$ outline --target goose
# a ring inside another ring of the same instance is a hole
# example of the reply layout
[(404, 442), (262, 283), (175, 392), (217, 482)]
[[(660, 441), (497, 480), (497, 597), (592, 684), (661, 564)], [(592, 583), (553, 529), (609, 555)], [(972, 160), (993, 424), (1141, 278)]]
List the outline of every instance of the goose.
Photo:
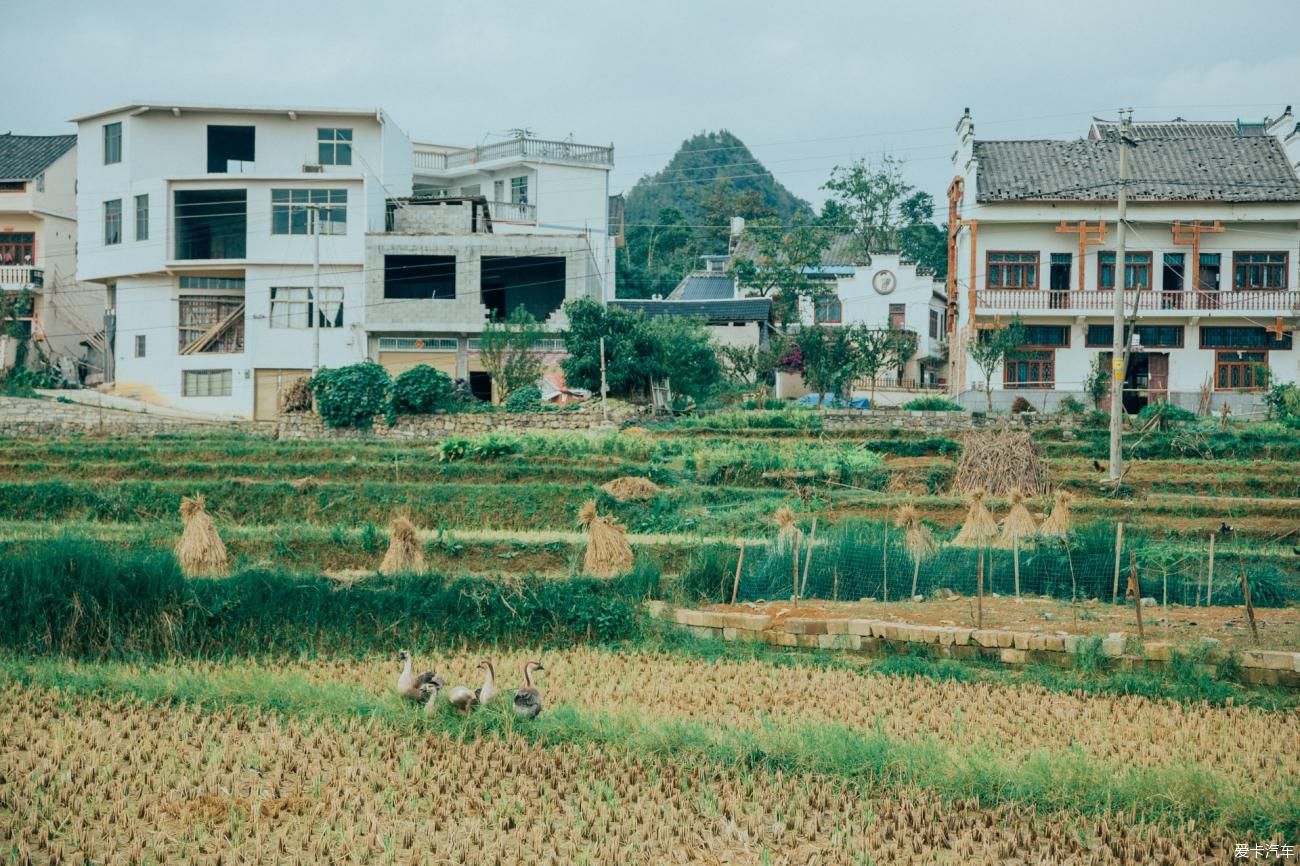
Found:
[(478, 706), (478, 699), (474, 690), (464, 686), (454, 686), (447, 691), (447, 699), (457, 711), (466, 714), (471, 712)]
[(534, 719), (540, 714), (542, 707), (542, 702), (540, 693), (534, 685), (533, 676), (536, 671), (545, 670), (540, 661), (533, 660), (526, 663), (524, 670), (525, 687), (515, 691), (513, 702), (513, 707), (516, 717), (523, 719)]
[(485, 658), (479, 663), (479, 668), (486, 672), (484, 683), (480, 688), (475, 690), (476, 701), (480, 704), (485, 704), (501, 693), (495, 682), (494, 667), (491, 661)]
[(424, 700), (424, 714), (429, 715), (437, 713), (437, 705), (444, 683), (441, 677), (435, 674), (431, 678), (428, 682), (424, 683), (419, 687)]
[(400, 650), (396, 660), (403, 663), (403, 668), (397, 679), (396, 688), (397, 693), (408, 700), (419, 701), (423, 698), (421, 686), (428, 683), (435, 676), (431, 670), (416, 675), (413, 671), (413, 656), (406, 650)]

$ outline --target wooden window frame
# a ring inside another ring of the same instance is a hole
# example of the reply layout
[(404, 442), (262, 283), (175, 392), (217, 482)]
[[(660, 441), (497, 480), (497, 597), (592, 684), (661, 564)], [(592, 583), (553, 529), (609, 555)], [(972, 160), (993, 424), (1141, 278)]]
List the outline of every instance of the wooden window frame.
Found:
[[(1007, 290), (1028, 291), (1040, 289), (1042, 272), (1041, 263), (1041, 253), (1037, 251), (1021, 250), (990, 250), (986, 252), (985, 269), (985, 289), (990, 290)], [(1022, 270), (1028, 267), (1034, 268), (1032, 285), (1022, 280), (1020, 285), (1009, 285), (1005, 283), (1006, 268), (1014, 268)], [(994, 256), (1034, 256), (1033, 261), (1003, 262), (993, 262)], [(993, 279), (995, 267), (999, 268), (998, 275), (999, 282), (995, 284)]]
[[(1038, 358), (1012, 357), (1003, 362), (1003, 387), (1008, 390), (1051, 390), (1055, 388), (1055, 359), (1056, 347), (1020, 347), (1017, 351), (1017, 356), (1028, 353), (1033, 353), (1043, 356)], [(1031, 379), (1026, 383), (1010, 375), (1019, 363), (1034, 365), (1038, 368), (1038, 379)], [(1041, 368), (1048, 365), (1050, 374), (1047, 378), (1043, 378)]]
[[(1145, 268), (1147, 277), (1145, 286), (1136, 286), (1131, 289), (1125, 284), (1125, 291), (1135, 290), (1140, 291), (1152, 291), (1154, 286), (1154, 253), (1149, 250), (1133, 250), (1125, 252), (1125, 270), (1132, 268), (1136, 271), (1140, 266)], [(1115, 258), (1108, 266), (1114, 271), (1118, 269), (1118, 251), (1112, 250), (1100, 250), (1098, 254), (1097, 277), (1097, 288), (1101, 291), (1113, 291), (1114, 276), (1112, 274), (1112, 286), (1104, 286), (1102, 277), (1104, 264), (1102, 259), (1102, 255), (1109, 255)], [(1135, 256), (1147, 256), (1147, 261), (1143, 263), (1134, 263), (1131, 258)]]
[[(1286, 291), (1289, 287), (1289, 274), (1290, 270), (1289, 251), (1281, 250), (1250, 250), (1246, 251), (1234, 251), (1232, 255), (1233, 275), (1232, 289), (1238, 291)], [(1280, 270), (1281, 278), (1280, 285), (1263, 285), (1257, 286), (1239, 285), (1240, 268), (1258, 267), (1277, 267), (1276, 263), (1263, 263), (1241, 262), (1243, 257), (1256, 255), (1281, 256)]]
[[(816, 324), (841, 324), (843, 319), (842, 310), (842, 301), (838, 295), (825, 295), (817, 297), (814, 301), (814, 318)], [(835, 313), (833, 318), (826, 313), (833, 305)]]
[[(1258, 375), (1255, 368), (1260, 366), (1269, 368), (1269, 350), (1265, 349), (1215, 349), (1214, 391), (1257, 392), (1267, 389), (1267, 375)], [(1230, 381), (1233, 370), (1240, 371), (1239, 380), (1244, 382), (1248, 378), (1252, 381), (1249, 386), (1242, 385), (1238, 386), (1219, 384), (1225, 373)], [(1224, 360), (1223, 355), (1248, 355), (1260, 355), (1260, 360)]]

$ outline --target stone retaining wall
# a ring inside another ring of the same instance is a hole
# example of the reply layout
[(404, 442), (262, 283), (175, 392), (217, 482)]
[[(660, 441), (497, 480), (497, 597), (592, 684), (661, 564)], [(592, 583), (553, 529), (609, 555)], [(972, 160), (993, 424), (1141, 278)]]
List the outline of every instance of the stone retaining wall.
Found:
[(263, 427), (252, 422), (232, 422), (204, 421), (63, 402), (47, 399), (0, 397), (0, 435), (20, 437), (45, 437), (75, 435), (109, 436), (152, 435), (161, 433), (225, 431), (236, 430), (250, 433), (267, 432)]
[(469, 413), (443, 413), (427, 415), (400, 415), (390, 427), (382, 417), (377, 417), (369, 430), (328, 428), (319, 416), (311, 412), (281, 414), (278, 425), (278, 438), (285, 440), (352, 439), (399, 440), (444, 439), (454, 435), (474, 435), (493, 432), (551, 431), (571, 431), (582, 432), (617, 429), (619, 425), (645, 416), (638, 408), (621, 404), (611, 407), (607, 422), (598, 403), (591, 403), (572, 410), (515, 413), (501, 412)]
[(1014, 429), (1040, 427), (1077, 428), (1080, 419), (1075, 416), (1027, 412), (1014, 415), (987, 416), (981, 412), (916, 411), (888, 409), (867, 410), (830, 410), (822, 412), (822, 429), (830, 431), (872, 431), (884, 429), (897, 429), (942, 432), (1010, 427)]
[[(774, 627), (774, 617), (768, 614), (674, 609), (662, 602), (651, 602), (651, 615), (684, 628), (698, 637), (734, 641), (755, 641), (777, 646), (840, 650), (870, 654), (902, 649), (913, 644), (925, 644), (935, 657), (990, 660), (1010, 665), (1033, 663), (1072, 667), (1086, 636), (1052, 633), (919, 625), (859, 618), (836, 619), (787, 617)], [(1167, 641), (1138, 641), (1135, 635), (1117, 632), (1101, 637), (1100, 658), (1109, 669), (1163, 669), (1169, 666), (1177, 646)], [(1300, 688), (1300, 652), (1246, 650), (1239, 653), (1242, 682)], [(1227, 658), (1223, 651), (1212, 651), (1206, 658), (1212, 675), (1216, 662)]]

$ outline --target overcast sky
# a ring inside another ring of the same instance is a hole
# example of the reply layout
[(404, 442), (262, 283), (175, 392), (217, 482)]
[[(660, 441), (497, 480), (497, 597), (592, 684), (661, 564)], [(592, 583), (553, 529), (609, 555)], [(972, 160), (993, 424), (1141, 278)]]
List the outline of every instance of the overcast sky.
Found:
[(703, 130), (726, 128), (738, 135), (791, 191), (819, 205), (826, 195), (819, 188), (834, 165), (887, 152), (906, 160), (909, 180), (940, 198), (951, 174), (954, 123), (970, 105), (980, 138), (1073, 137), (1085, 134), (1089, 118), (1132, 105), (1138, 119), (1263, 117), (1300, 98), (1300, 1), (1240, 0), (1226, 5), (1195, 0), (985, 2), (837, 0), (714, 2), (707, 0), (470, 1), (284, 3), (280, 0), (120, 0), (116, 4), (43, 0), (2, 18), (5, 82), (0, 128), (23, 133), (68, 133), (72, 115), (136, 100), (384, 108), (416, 139), (471, 145), (524, 125), (540, 136), (616, 145), (615, 191), (660, 168), (684, 138)]

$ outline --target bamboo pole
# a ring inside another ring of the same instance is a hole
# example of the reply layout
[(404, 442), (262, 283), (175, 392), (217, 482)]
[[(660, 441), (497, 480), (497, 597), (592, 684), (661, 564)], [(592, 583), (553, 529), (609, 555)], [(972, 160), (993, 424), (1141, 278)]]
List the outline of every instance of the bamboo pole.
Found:
[(1216, 533), (1212, 532), (1210, 535), (1209, 546), (1209, 558), (1208, 565), (1207, 586), (1205, 600), (1205, 606), (1208, 607), (1212, 606), (1213, 584), (1215, 561), (1215, 549)]
[(882, 529), (883, 540), (882, 549), (882, 602), (888, 602), (888, 542), (889, 538), (888, 533), (888, 526), (886, 523)]
[(1123, 531), (1124, 523), (1121, 521), (1117, 523), (1116, 534), (1113, 585), (1112, 600), (1112, 604), (1117, 603), (1118, 597), (1118, 588), (1121, 563), (1121, 554), (1123, 543)]
[(806, 596), (811, 557), (813, 550), (817, 525), (817, 517), (814, 515), (810, 531), (805, 558), (802, 582), (800, 593), (801, 598)]
[(799, 597), (799, 546), (800, 535), (794, 533), (792, 544), (792, 578), (793, 582), (791, 600), (796, 602)]
[(1141, 591), (1137, 571), (1135, 550), (1129, 549), (1129, 565), (1130, 571), (1129, 584), (1134, 597), (1137, 627), (1139, 639), (1144, 639), (1144, 629), (1142, 615)]
[(833, 601), (838, 601), (839, 576), (838, 575), (838, 565), (833, 567)]
[(984, 552), (981, 548), (979, 552), (977, 568), (977, 628), (982, 630), (983, 608), (984, 561)]
[(1014, 578), (1014, 586), (1015, 596), (1017, 603), (1021, 603), (1020, 578), (1020, 555), (1018, 541), (1018, 531), (1013, 527), (1013, 556)]
[(1242, 587), (1244, 604), (1249, 624), (1251, 629), (1254, 642), (1259, 644), (1259, 638), (1255, 612), (1251, 598), (1247, 575), (1244, 566), (1239, 562), (1240, 572)]
[(917, 594), (920, 560), (919, 556), (914, 559), (914, 574), (912, 584), (911, 598), (914, 599)]
[(746, 542), (742, 537), (740, 544), (740, 549), (733, 584), (733, 590), (731, 596), (731, 604), (735, 606), (737, 599), (738, 589), (741, 576)]

